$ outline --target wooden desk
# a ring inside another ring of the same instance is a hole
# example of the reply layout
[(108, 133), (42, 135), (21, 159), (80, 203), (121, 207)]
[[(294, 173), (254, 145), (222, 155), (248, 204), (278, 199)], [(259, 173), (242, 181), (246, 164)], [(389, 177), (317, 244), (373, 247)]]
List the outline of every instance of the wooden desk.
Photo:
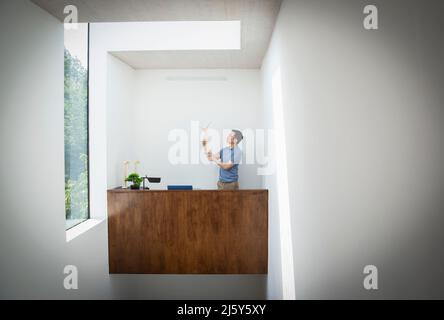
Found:
[(108, 191), (108, 227), (109, 273), (172, 274), (266, 274), (268, 254), (268, 190), (245, 190), (229, 191), (207, 190), (180, 191), (152, 190), (134, 190), (117, 189)]

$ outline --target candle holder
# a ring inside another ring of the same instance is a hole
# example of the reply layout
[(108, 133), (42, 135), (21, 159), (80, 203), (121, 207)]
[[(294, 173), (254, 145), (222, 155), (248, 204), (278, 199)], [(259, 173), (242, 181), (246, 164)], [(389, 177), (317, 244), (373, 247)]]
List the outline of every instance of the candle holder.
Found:
[(128, 173), (128, 169), (130, 161), (127, 160), (123, 162), (123, 182), (122, 187), (123, 189), (127, 189), (128, 188), (127, 181)]

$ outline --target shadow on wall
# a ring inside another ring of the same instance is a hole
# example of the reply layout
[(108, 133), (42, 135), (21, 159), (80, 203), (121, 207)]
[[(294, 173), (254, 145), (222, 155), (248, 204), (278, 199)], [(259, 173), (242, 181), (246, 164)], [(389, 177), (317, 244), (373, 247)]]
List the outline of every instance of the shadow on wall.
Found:
[(261, 300), (266, 299), (266, 275), (116, 275), (109, 275), (112, 288), (116, 299), (189, 299), (193, 300), (220, 299), (227, 299), (242, 300), (257, 299)]

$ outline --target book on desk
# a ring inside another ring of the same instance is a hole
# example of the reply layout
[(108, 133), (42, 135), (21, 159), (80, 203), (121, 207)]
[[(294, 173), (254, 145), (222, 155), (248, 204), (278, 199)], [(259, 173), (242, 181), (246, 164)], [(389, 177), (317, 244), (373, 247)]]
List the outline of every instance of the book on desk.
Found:
[(167, 188), (167, 190), (193, 190), (193, 189), (192, 185), (168, 185)]

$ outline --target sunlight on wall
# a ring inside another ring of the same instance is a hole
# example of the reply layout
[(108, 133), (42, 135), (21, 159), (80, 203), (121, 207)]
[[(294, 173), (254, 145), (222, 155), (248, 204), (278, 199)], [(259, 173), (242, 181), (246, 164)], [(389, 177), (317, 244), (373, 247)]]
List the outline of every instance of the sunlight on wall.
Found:
[(278, 204), (280, 227), (280, 238), (282, 266), (282, 277), (283, 299), (295, 299), (294, 269), (293, 264), (293, 252), (291, 232), (289, 197), (286, 152), (286, 146), (283, 109), (282, 94), (281, 71), (279, 67), (274, 72), (272, 80), (273, 123), (275, 132), (276, 164), (278, 199)]

